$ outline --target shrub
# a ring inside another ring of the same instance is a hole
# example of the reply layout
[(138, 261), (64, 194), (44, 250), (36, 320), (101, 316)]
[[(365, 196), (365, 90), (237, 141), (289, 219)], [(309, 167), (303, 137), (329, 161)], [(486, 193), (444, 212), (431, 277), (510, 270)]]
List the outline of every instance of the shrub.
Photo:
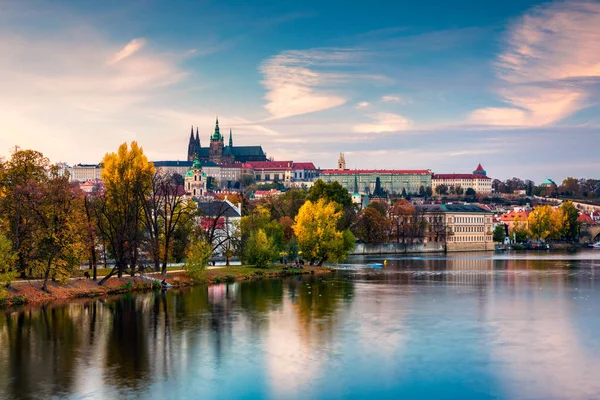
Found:
[(188, 276), (193, 280), (199, 280), (203, 271), (207, 268), (208, 261), (212, 255), (212, 249), (210, 244), (203, 240), (197, 240), (192, 242), (186, 254), (186, 261), (184, 267)]
[(261, 229), (259, 229), (250, 235), (247, 245), (247, 258), (249, 263), (254, 265), (259, 268), (266, 268), (271, 262), (275, 253), (275, 248), (271, 239), (267, 237), (266, 233)]

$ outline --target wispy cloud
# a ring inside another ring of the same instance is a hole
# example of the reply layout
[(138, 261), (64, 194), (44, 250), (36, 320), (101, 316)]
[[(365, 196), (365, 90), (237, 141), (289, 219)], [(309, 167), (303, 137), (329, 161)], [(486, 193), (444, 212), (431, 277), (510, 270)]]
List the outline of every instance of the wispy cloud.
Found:
[(146, 43), (146, 39), (142, 38), (131, 39), (131, 41), (119, 51), (112, 56), (108, 63), (109, 64), (113, 64), (119, 62), (119, 61), (128, 57), (140, 50)]
[(360, 133), (378, 133), (391, 132), (404, 131), (408, 129), (412, 126), (412, 122), (406, 118), (400, 115), (391, 113), (377, 113), (368, 116), (375, 121), (371, 123), (359, 124), (354, 127), (354, 131)]
[(383, 102), (390, 103), (390, 102), (395, 103), (405, 103), (406, 101), (402, 98), (398, 96), (394, 95), (385, 95), (381, 97), (381, 101)]
[(356, 106), (357, 109), (369, 107), (370, 105), (370, 103), (366, 101), (364, 101), (357, 103)]
[(511, 26), (505, 41), (506, 50), (497, 57), (496, 66), (500, 84), (497, 92), (510, 107), (489, 107), (473, 111), (468, 120), (476, 124), (523, 126), (544, 126), (561, 120), (588, 106), (591, 93), (590, 79), (600, 80), (600, 3), (587, 1), (576, 1), (572, 2), (557, 2), (537, 7), (528, 12)]

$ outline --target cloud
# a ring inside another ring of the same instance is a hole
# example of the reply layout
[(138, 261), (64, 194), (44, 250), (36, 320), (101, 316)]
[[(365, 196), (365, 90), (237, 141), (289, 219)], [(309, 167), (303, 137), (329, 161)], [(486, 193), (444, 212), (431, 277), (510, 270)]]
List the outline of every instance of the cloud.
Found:
[(558, 2), (533, 8), (511, 26), (504, 43), (506, 48), (498, 57), (495, 64), (500, 84), (497, 92), (510, 107), (490, 107), (476, 110), (469, 115), (469, 123), (510, 126), (543, 126), (555, 123), (590, 105), (589, 100), (592, 95), (590, 80), (597, 83), (600, 78), (600, 53), (597, 48), (600, 41), (600, 3), (581, 1), (579, 2)]
[(362, 101), (362, 102), (357, 103), (356, 108), (360, 109), (361, 108), (365, 108), (370, 106), (370, 103), (366, 101)]
[(399, 103), (401, 100), (401, 98), (397, 96), (391, 95), (385, 95), (381, 97), (381, 101), (384, 102), (390, 102)]
[(391, 132), (404, 131), (408, 129), (412, 126), (412, 122), (406, 118), (400, 115), (391, 113), (377, 113), (368, 116), (376, 122), (371, 123), (361, 124), (354, 126), (354, 131), (360, 133), (376, 133)]
[(137, 52), (146, 44), (146, 40), (142, 38), (137, 38), (131, 40), (128, 44), (119, 51), (109, 60), (108, 64), (113, 64), (119, 62), (119, 61), (128, 57)]

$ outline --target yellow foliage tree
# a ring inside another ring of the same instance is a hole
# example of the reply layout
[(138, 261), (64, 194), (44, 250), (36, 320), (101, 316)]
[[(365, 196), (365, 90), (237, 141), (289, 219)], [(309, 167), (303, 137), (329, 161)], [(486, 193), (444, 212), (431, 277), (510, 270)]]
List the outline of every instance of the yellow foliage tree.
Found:
[(155, 169), (144, 154), (142, 149), (134, 140), (129, 147), (126, 142), (121, 145), (116, 153), (107, 153), (103, 160), (104, 168), (102, 174), (102, 179), (105, 184), (105, 194), (101, 203), (98, 208), (98, 227), (101, 233), (109, 244), (111, 253), (116, 263), (115, 267), (107, 277), (100, 281), (102, 285), (113, 273), (117, 272), (120, 278), (127, 265), (131, 266), (131, 275), (134, 275), (137, 261), (140, 243), (142, 239), (142, 228), (143, 206), (151, 190), (152, 179)]
[(529, 229), (533, 238), (543, 240), (554, 238), (557, 236), (561, 226), (562, 226), (560, 212), (559, 210), (554, 210), (550, 205), (543, 205), (535, 208), (528, 216)]
[(342, 217), (342, 212), (339, 205), (334, 202), (328, 202), (324, 197), (314, 202), (307, 200), (300, 209), (298, 214), (295, 219), (294, 232), (297, 238), (299, 247), (303, 254), (303, 257), (308, 258), (312, 264), (318, 261), (318, 265), (322, 265), (324, 261), (337, 262), (342, 261), (352, 249), (354, 245), (354, 236), (347, 230), (342, 232), (337, 229), (338, 222)]

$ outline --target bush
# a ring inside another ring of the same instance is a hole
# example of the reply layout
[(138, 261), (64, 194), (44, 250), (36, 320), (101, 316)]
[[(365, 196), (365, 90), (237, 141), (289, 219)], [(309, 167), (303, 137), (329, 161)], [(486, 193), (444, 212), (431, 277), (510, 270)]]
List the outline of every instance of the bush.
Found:
[(184, 267), (188, 276), (193, 280), (200, 280), (202, 273), (206, 268), (209, 260), (212, 255), (212, 249), (210, 244), (203, 240), (197, 240), (192, 242), (186, 254), (186, 261)]
[(226, 275), (225, 278), (225, 282), (231, 283), (236, 281), (236, 277), (233, 275)]

